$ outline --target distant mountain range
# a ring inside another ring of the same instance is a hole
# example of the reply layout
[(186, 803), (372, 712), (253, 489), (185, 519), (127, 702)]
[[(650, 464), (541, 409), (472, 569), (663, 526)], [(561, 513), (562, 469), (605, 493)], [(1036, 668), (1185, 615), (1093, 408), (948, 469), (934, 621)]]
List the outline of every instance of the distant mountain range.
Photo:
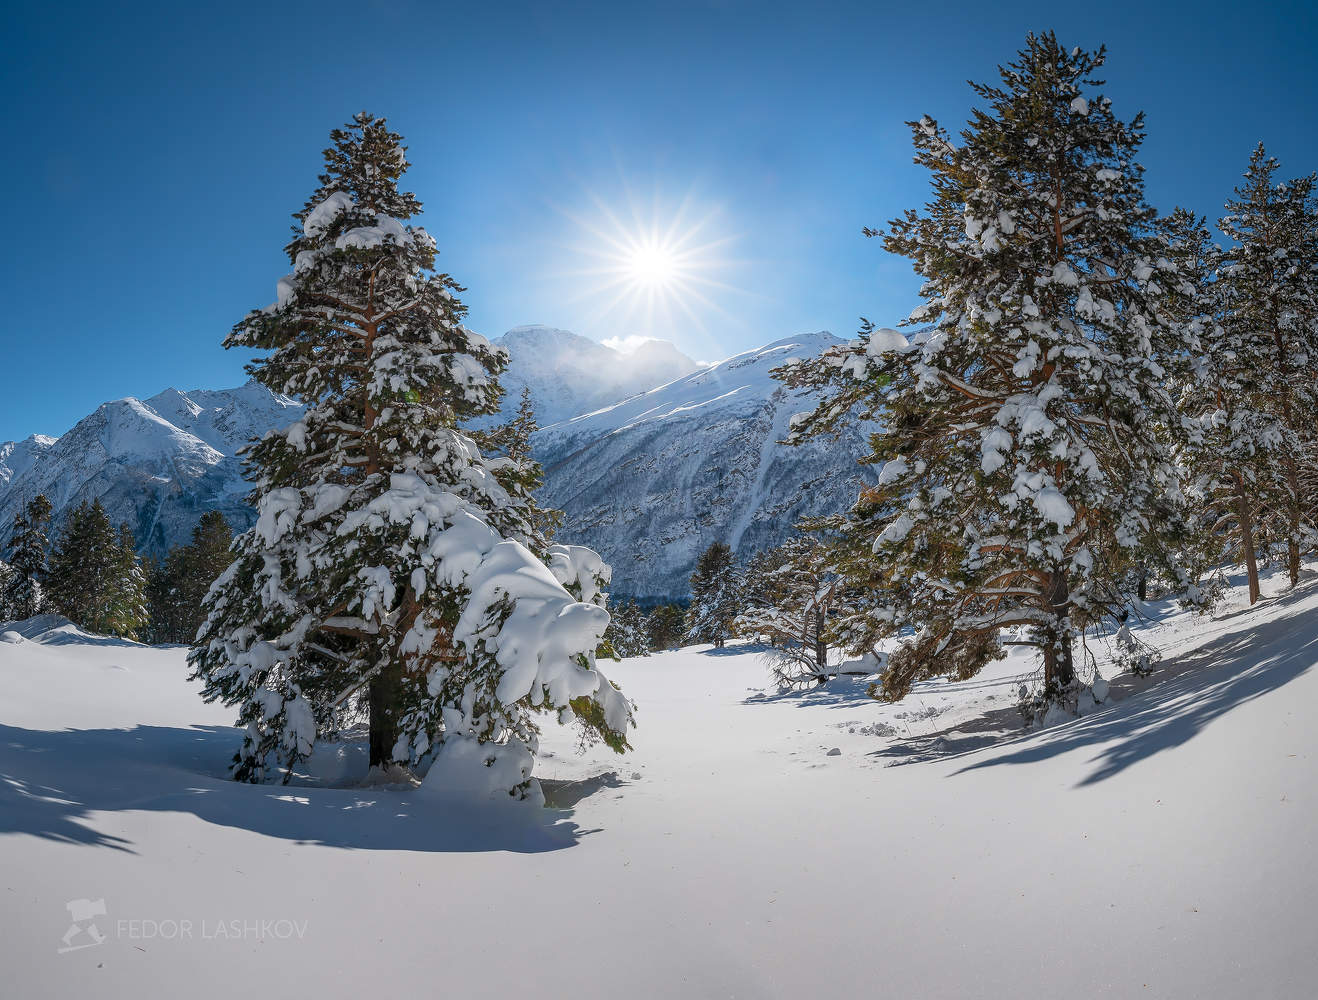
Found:
[(37, 494), (46, 494), (58, 514), (83, 502), (100, 499), (114, 523), (129, 523), (142, 551), (156, 555), (190, 538), (193, 527), (203, 512), (219, 509), (236, 529), (244, 529), (255, 521), (254, 512), (243, 500), (250, 490), (234, 452), (249, 439), (296, 420), (303, 408), (291, 398), (274, 395), (256, 382), (235, 389), (184, 393), (172, 388), (143, 401), (132, 397), (105, 403), (58, 439), (36, 435), (19, 442), (0, 445), (0, 537), (6, 537), (15, 515)]
[[(790, 448), (779, 445), (791, 414), (813, 407), (813, 400), (790, 393), (767, 372), (791, 356), (813, 355), (840, 341), (825, 332), (784, 340), (712, 365), (699, 365), (665, 342), (654, 341), (627, 355), (567, 331), (527, 325), (496, 339), (511, 355), (505, 378), (505, 411), (516, 409), (523, 387), (529, 387), (541, 427), (532, 444), (547, 473), (543, 502), (566, 512), (560, 540), (592, 545), (614, 566), (614, 591), (642, 597), (683, 597), (695, 557), (711, 542), (725, 540), (743, 555), (784, 539), (799, 517), (844, 509), (853, 499), (867, 473), (855, 462), (864, 442), (861, 430), (847, 431), (841, 441)], [(40, 492), (49, 496), (58, 514), (84, 501), (100, 498), (113, 521), (129, 523), (144, 553), (159, 554), (188, 539), (197, 520), (206, 510), (219, 509), (239, 531), (254, 522), (236, 450), (252, 438), (295, 421), (303, 410), (297, 402), (252, 382), (232, 390), (165, 391), (148, 399), (127, 398), (104, 404), (58, 439), (38, 435), (0, 445), (0, 539), (21, 507)]]

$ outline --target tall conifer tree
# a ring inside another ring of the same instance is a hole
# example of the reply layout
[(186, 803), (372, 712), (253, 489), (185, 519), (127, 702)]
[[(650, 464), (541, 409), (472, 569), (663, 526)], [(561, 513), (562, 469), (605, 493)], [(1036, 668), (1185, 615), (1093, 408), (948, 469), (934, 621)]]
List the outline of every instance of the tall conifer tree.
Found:
[(515, 537), (538, 555), (544, 557), (562, 520), (563, 512), (539, 507), (535, 495), (543, 484), (543, 470), (531, 454), (531, 437), (538, 428), (529, 387), (524, 387), (515, 416), (509, 421), (490, 430), (473, 434), (495, 476), (507, 492), (510, 502), (504, 514), (513, 522), (506, 530), (508, 537)]
[(1270, 367), (1270, 349), (1264, 340), (1226, 316), (1219, 274), (1223, 257), (1201, 218), (1184, 209), (1178, 209), (1160, 223), (1165, 254), (1176, 263), (1181, 279), (1171, 287), (1172, 307), (1186, 323), (1190, 369), (1181, 373), (1179, 406), (1185, 418), (1181, 427), (1180, 458), (1186, 493), (1200, 530), (1190, 543), (1194, 561), (1203, 564), (1236, 557), (1245, 565), (1250, 603), (1259, 599), (1258, 527), (1269, 482), (1270, 455), (1285, 437), (1275, 417), (1260, 405), (1262, 384)]
[(15, 517), (12, 536), (9, 541), (9, 575), (0, 594), (0, 606), (7, 615), (15, 619), (28, 618), (41, 612), (43, 600), (43, 582), (45, 578), (48, 544), (47, 531), (53, 507), (45, 495), (38, 495)]
[(715, 542), (701, 554), (691, 578), (692, 598), (686, 613), (686, 643), (710, 643), (720, 649), (733, 634), (733, 622), (743, 608), (743, 580), (730, 548), (726, 543)]
[(827, 404), (795, 423), (794, 440), (833, 428), (849, 407), (882, 421), (867, 461), (882, 465), (880, 476), (841, 524), (842, 563), (857, 590), (875, 594), (870, 635), (913, 632), (892, 652), (878, 696), (897, 700), (922, 678), (971, 676), (1003, 653), (1002, 633), (1012, 630), (1042, 651), (1048, 700), (1071, 700), (1076, 676), (1071, 647), (1079, 630), (1121, 606), (1121, 583), (1138, 564), (1159, 568), (1174, 582), (1188, 583), (1171, 556), (1183, 526), (1179, 491), (1165, 430), (1179, 420), (1167, 385), (1169, 360), (1185, 353), (1185, 331), (1166, 304), (1168, 287), (1179, 280), (1175, 264), (1159, 249), (1136, 155), (1143, 139), (1142, 115), (1123, 123), (1096, 89), (1104, 54), (1065, 48), (1048, 32), (1029, 36), (1017, 59), (1001, 69), (999, 85), (972, 85), (983, 102), (956, 141), (928, 116), (911, 123), (918, 162), (932, 173), (933, 198), (924, 213), (912, 210), (892, 223), (883, 241), (888, 250), (909, 258), (923, 278), (926, 303), (911, 314), (914, 336), (865, 326), (856, 345), (782, 372), (793, 386), (836, 387)]
[(48, 581), (50, 607), (88, 632), (136, 638), (146, 623), (145, 578), (135, 551), (134, 538), (126, 524), (115, 530), (101, 502), (97, 500), (79, 505), (67, 514), (50, 558)]
[(1266, 476), (1257, 482), (1270, 513), (1261, 528), (1285, 551), (1291, 585), (1298, 583), (1301, 553), (1318, 541), (1313, 500), (1305, 487), (1318, 445), (1318, 249), (1318, 213), (1315, 209), (1315, 175), (1282, 182), (1278, 178), (1279, 163), (1259, 144), (1218, 228), (1235, 244), (1226, 250), (1220, 281), (1226, 335), (1247, 349), (1250, 361), (1259, 365), (1251, 379), (1253, 408), (1272, 417), (1280, 436), (1256, 435), (1256, 444), (1267, 453)]
[(432, 776), (465, 767), (517, 797), (531, 794), (537, 710), (577, 717), (620, 750), (631, 719), (627, 700), (595, 669), (593, 654), (609, 618), (603, 608), (574, 601), (544, 564), (518, 542), (522, 513), (461, 423), (497, 411), (504, 355), (463, 325), (458, 283), (435, 269), (435, 241), (412, 221), (422, 206), (398, 181), (409, 165), (401, 138), (381, 119), (362, 113), (332, 135), (319, 185), (299, 213), (286, 251), (294, 272), (279, 281), (277, 302), (238, 323), (225, 345), (269, 352), (248, 371), (270, 390), (299, 397), (308, 405), (304, 419), (248, 448), (246, 459), (258, 510), (257, 525), (234, 542), (236, 558), (207, 596), (208, 616), (189, 660), (208, 697), (238, 706), (247, 734), (235, 761), (237, 778), (256, 781), (280, 765), (286, 779), (317, 738), (363, 716), (369, 720), (369, 760), (377, 768), (430, 763)]

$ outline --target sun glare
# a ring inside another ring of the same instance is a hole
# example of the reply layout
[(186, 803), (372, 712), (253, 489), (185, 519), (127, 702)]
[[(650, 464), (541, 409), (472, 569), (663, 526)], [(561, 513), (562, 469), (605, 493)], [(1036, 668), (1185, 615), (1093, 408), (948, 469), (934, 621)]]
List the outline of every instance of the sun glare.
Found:
[(716, 318), (719, 325), (734, 322), (716, 299), (739, 290), (722, 280), (735, 262), (725, 254), (733, 238), (718, 232), (722, 219), (717, 206), (697, 206), (691, 196), (676, 204), (663, 205), (658, 199), (647, 207), (627, 197), (622, 213), (597, 196), (591, 196), (591, 212), (564, 212), (580, 229), (583, 240), (568, 249), (588, 266), (570, 273), (578, 292), (572, 299), (591, 303), (590, 324), (615, 330), (615, 336), (631, 335), (669, 339), (678, 334), (708, 333), (706, 320)]
[(633, 278), (640, 283), (650, 285), (662, 285), (674, 276), (676, 268), (674, 254), (663, 246), (641, 246), (633, 252), (628, 262), (628, 266)]

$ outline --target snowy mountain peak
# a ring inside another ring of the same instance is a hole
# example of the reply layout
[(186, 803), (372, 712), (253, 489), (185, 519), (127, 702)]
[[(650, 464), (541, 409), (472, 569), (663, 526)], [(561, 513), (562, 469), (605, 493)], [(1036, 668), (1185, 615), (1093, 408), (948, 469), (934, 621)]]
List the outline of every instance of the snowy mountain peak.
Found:
[(12, 480), (26, 472), (56, 442), (56, 438), (38, 434), (34, 434), (21, 441), (0, 443), (0, 490), (5, 489)]
[(252, 381), (236, 389), (185, 393), (170, 388), (145, 400), (129, 397), (104, 403), (60, 438), (34, 436), (22, 442), (0, 445), (0, 538), (21, 508), (38, 494), (45, 494), (55, 507), (57, 520), (71, 506), (99, 498), (113, 521), (129, 523), (142, 549), (158, 554), (187, 539), (202, 512), (219, 509), (237, 530), (250, 524), (254, 514), (242, 499), (249, 490), (234, 452), (252, 438), (292, 422), (303, 412), (295, 401), (271, 392)]
[[(539, 325), (514, 327), (493, 342), (509, 352), (509, 366), (502, 379), (505, 390), (503, 410), (505, 416), (517, 407), (523, 388), (529, 388), (538, 423), (543, 426), (617, 402), (695, 370), (700, 367), (669, 342), (655, 341), (654, 346), (628, 354), (563, 329)], [(488, 418), (477, 426), (495, 424), (500, 418)]]
[(544, 427), (540, 439), (544, 447), (587, 435), (614, 433), (641, 423), (665, 419), (709, 407), (728, 413), (744, 413), (760, 408), (766, 399), (783, 386), (769, 372), (793, 357), (813, 356), (843, 341), (824, 331), (793, 338), (787, 338), (701, 368), (614, 404)]
[(302, 414), (301, 404), (289, 397), (273, 393), (253, 379), (241, 386), (225, 390), (194, 390), (186, 394), (174, 389), (168, 389), (146, 401), (152, 409), (222, 453), (231, 454), (252, 438), (260, 436), (271, 428), (287, 426)]
[(198, 460), (212, 464), (223, 457), (219, 451), (175, 424), (134, 396), (102, 404), (92, 416), (79, 423), (56, 444), (66, 448), (75, 443), (90, 457), (98, 444), (107, 458), (147, 458), (168, 460), (181, 454), (195, 455)]

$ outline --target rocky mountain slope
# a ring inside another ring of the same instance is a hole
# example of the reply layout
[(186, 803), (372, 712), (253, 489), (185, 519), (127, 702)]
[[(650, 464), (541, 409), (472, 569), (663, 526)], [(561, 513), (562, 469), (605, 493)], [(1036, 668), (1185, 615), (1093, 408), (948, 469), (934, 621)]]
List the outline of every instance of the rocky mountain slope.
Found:
[(814, 407), (814, 398), (788, 391), (768, 373), (789, 358), (813, 355), (840, 341), (823, 332), (784, 340), (741, 354), (609, 407), (543, 428), (532, 442), (546, 472), (544, 503), (566, 511), (560, 540), (590, 544), (613, 566), (615, 590), (644, 597), (675, 597), (687, 594), (687, 578), (698, 554), (711, 543), (721, 540), (744, 555), (784, 540), (799, 518), (840, 511), (853, 502), (867, 474), (855, 460), (863, 452), (865, 429), (852, 427), (841, 439), (792, 448), (782, 445), (791, 415)]
[[(561, 539), (595, 546), (614, 567), (615, 591), (647, 597), (682, 597), (694, 558), (712, 541), (725, 540), (745, 554), (783, 539), (799, 517), (839, 510), (853, 500), (863, 474), (855, 459), (863, 444), (859, 431), (841, 441), (792, 449), (779, 445), (791, 414), (811, 407), (811, 400), (795, 398), (767, 373), (790, 356), (816, 353), (837, 340), (825, 333), (784, 340), (710, 366), (697, 366), (670, 345), (657, 341), (627, 355), (563, 330), (522, 326), (497, 339), (510, 353), (505, 407), (515, 409), (523, 386), (530, 388), (542, 429), (532, 443), (546, 470), (545, 502), (567, 513)], [(248, 528), (254, 517), (243, 499), (249, 490), (235, 452), (248, 440), (298, 419), (299, 403), (252, 382), (231, 390), (165, 391), (147, 399), (126, 398), (104, 404), (60, 438), (36, 436), (0, 445), (0, 542), (20, 509), (38, 493), (46, 493), (59, 512), (99, 497), (114, 522), (128, 522), (144, 552), (156, 556), (185, 541), (202, 512), (218, 508), (236, 529)]]
[(128, 522), (144, 553), (159, 554), (187, 539), (202, 512), (219, 509), (237, 530), (251, 525), (255, 513), (242, 501), (250, 488), (242, 477), (241, 465), (233, 453), (250, 438), (294, 421), (302, 407), (289, 397), (275, 396), (254, 381), (234, 389), (185, 393), (170, 389), (144, 401), (132, 397), (105, 403), (58, 439), (38, 436), (0, 446), (0, 536), (5, 535), (15, 516), (35, 495), (45, 493), (58, 514), (85, 501), (100, 499), (114, 523)]

